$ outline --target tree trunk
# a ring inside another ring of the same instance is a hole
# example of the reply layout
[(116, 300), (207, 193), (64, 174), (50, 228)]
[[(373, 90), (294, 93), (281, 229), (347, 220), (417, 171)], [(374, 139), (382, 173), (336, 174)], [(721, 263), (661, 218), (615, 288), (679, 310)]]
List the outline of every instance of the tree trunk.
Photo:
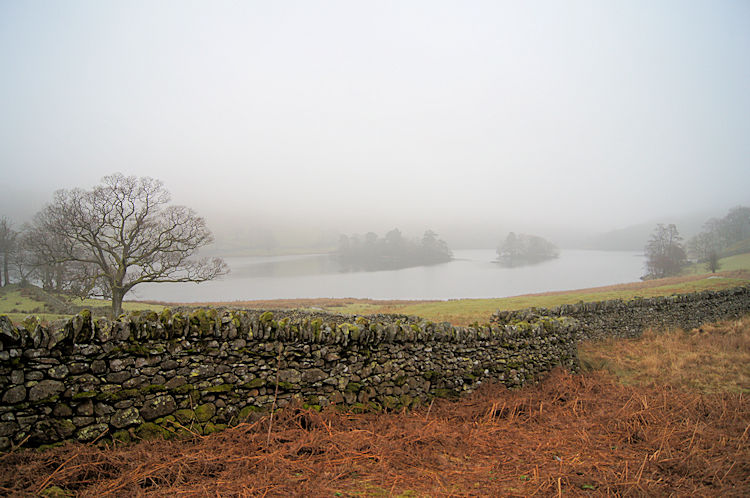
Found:
[(117, 319), (122, 313), (122, 304), (124, 293), (121, 289), (113, 288), (112, 291), (112, 309), (113, 319)]
[(8, 258), (8, 254), (6, 251), (3, 256), (3, 266), (4, 282), (3, 286), (6, 286), (10, 284), (9, 279)]

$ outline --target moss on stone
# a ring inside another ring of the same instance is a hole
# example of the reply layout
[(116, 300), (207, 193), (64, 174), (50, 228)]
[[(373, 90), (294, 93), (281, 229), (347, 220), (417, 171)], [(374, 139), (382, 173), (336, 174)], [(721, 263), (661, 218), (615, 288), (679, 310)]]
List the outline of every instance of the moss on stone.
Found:
[(140, 392), (144, 394), (149, 394), (159, 392), (164, 392), (168, 390), (165, 385), (157, 384), (151, 384), (149, 385), (144, 387), (140, 389)]
[(112, 438), (114, 441), (118, 441), (124, 443), (130, 443), (132, 440), (130, 433), (126, 430), (118, 430), (112, 434)]
[(257, 413), (265, 411), (263, 408), (253, 405), (247, 405), (241, 409), (238, 416), (240, 421), (244, 421), (253, 413)]
[(268, 324), (273, 320), (274, 316), (273, 312), (267, 311), (266, 311), (259, 316), (259, 321), (263, 324)]
[(96, 393), (95, 394), (96, 399), (100, 401), (111, 402), (115, 402), (136, 397), (140, 394), (140, 390), (134, 388), (132, 389), (126, 389), (112, 392)]
[(429, 381), (433, 381), (441, 376), (440, 375), (439, 373), (433, 370), (428, 370), (424, 372), (423, 371), (422, 376), (423, 378)]
[(257, 377), (245, 383), (240, 385), (239, 387), (245, 389), (252, 389), (259, 388), (265, 386), (266, 382), (264, 379)]
[(99, 396), (99, 393), (98, 393), (94, 391), (84, 391), (74, 394), (72, 397), (73, 400), (83, 400), (95, 398)]
[(197, 406), (194, 411), (195, 417), (198, 421), (202, 423), (207, 422), (215, 415), (216, 411), (216, 407), (211, 403), (207, 403)]
[(209, 387), (204, 390), (205, 392), (210, 393), (226, 393), (232, 390), (233, 386), (230, 384), (220, 384), (218, 385)]
[(172, 437), (172, 433), (164, 428), (153, 422), (147, 422), (142, 424), (135, 429), (135, 433), (140, 439), (147, 440), (151, 440), (160, 438), (165, 439), (169, 439)]
[(360, 383), (354, 382), (350, 382), (346, 385), (345, 390), (347, 392), (357, 393), (361, 390), (362, 386)]
[(441, 398), (457, 398), (459, 395), (456, 391), (452, 389), (438, 388), (439, 389), (435, 389), (435, 396)]
[(187, 383), (172, 389), (169, 391), (175, 394), (187, 394), (194, 390), (195, 390), (195, 386), (191, 383)]
[(196, 419), (194, 410), (189, 409), (181, 409), (174, 412), (174, 416), (175, 420), (181, 424), (188, 424)]

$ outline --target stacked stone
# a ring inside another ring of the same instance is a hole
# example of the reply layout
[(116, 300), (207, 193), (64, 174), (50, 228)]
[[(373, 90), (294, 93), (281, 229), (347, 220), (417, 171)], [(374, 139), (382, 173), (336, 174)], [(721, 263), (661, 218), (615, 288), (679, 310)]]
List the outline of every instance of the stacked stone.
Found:
[(375, 410), (417, 406), (435, 396), (457, 396), (493, 379), (517, 387), (559, 364), (576, 369), (575, 323), (567, 319), (543, 319), (500, 326), (490, 324), (459, 327), (397, 316), (357, 317), (296, 314), (275, 316), (272, 312), (202, 309), (189, 312), (145, 313), (122, 317), (115, 321), (93, 318), (86, 310), (71, 319), (47, 327), (30, 317), (17, 327), (0, 315), (0, 448), (7, 449), (18, 443), (38, 446), (67, 440), (92, 441), (102, 437), (124, 440), (209, 433), (247, 419), (277, 403), (281, 407), (295, 399), (317, 409), (333, 404), (356, 410)]
[(492, 316), (491, 323), (499, 325), (546, 316), (555, 317), (567, 316), (576, 319), (579, 324), (580, 339), (599, 339), (609, 337), (628, 338), (639, 337), (646, 328), (666, 329), (677, 328), (688, 330), (699, 327), (703, 324), (728, 319), (736, 319), (750, 313), (750, 287), (743, 286), (719, 291), (707, 291), (650, 298), (635, 298), (631, 300), (612, 300), (564, 305), (549, 309), (543, 308), (532, 308), (510, 311), (499, 311)]

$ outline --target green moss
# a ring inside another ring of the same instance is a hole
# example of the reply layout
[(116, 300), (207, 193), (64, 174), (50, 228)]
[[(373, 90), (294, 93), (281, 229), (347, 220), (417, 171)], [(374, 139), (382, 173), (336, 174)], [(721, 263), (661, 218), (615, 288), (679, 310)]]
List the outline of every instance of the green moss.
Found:
[(207, 422), (215, 415), (216, 411), (216, 407), (210, 403), (199, 405), (199, 406), (195, 408), (195, 418), (200, 422)]
[(119, 441), (125, 443), (130, 443), (132, 440), (130, 433), (126, 430), (121, 430), (114, 432), (112, 435), (112, 439), (115, 441)]
[(264, 379), (260, 378), (255, 378), (239, 386), (240, 388), (247, 389), (252, 389), (259, 388), (265, 386), (266, 382)]
[(83, 391), (85, 392), (80, 392), (73, 395), (72, 398), (74, 400), (83, 400), (88, 399), (95, 398), (100, 394), (94, 391)]
[(151, 351), (146, 347), (140, 344), (130, 344), (121, 348), (122, 350), (135, 356), (146, 357), (151, 356)]
[(404, 375), (400, 375), (402, 376), (399, 376), (394, 379), (394, 383), (398, 386), (403, 386), (406, 382), (407, 381), (407, 377)]
[(263, 324), (268, 324), (273, 320), (274, 316), (273, 312), (267, 311), (266, 311), (259, 316), (259, 321)]
[[(64, 498), (76, 496), (76, 493), (73, 491), (68, 491), (58, 486), (51, 486), (46, 488), (38, 494), (41, 496), (49, 498)], [(47, 446), (52, 446), (51, 444)]]
[(106, 392), (102, 393), (95, 393), (96, 399), (100, 401), (111, 402), (115, 402), (136, 397), (140, 394), (140, 390), (132, 388), (134, 389), (127, 389), (116, 391), (109, 393)]
[(172, 437), (172, 433), (164, 428), (152, 422), (146, 422), (135, 429), (135, 433), (140, 439), (147, 440), (160, 439), (158, 438), (169, 439)]
[(317, 404), (312, 404), (304, 403), (303, 406), (304, 409), (313, 410), (319, 412), (323, 409), (322, 408), (321, 405)]
[(362, 384), (355, 382), (350, 382), (346, 385), (345, 390), (347, 392), (358, 393), (362, 388)]
[(205, 392), (210, 393), (226, 393), (232, 390), (233, 386), (230, 384), (219, 384), (219, 385), (208, 387), (210, 388), (205, 389)]
[(399, 402), (400, 402), (402, 406), (408, 407), (413, 404), (414, 400), (413, 396), (408, 395), (404, 394), (399, 397)]
[(175, 394), (187, 394), (194, 390), (195, 390), (195, 386), (192, 384), (188, 383), (174, 388), (169, 391)]
[(181, 424), (188, 424), (196, 419), (194, 410), (188, 409), (181, 409), (174, 412), (175, 420)]
[(399, 399), (396, 397), (387, 395), (382, 397), (383, 403), (383, 407), (388, 410), (392, 410), (398, 407), (399, 403)]
[(167, 390), (166, 386), (159, 384), (151, 384), (149, 385), (144, 387), (140, 389), (140, 392), (144, 394), (149, 394), (159, 392), (163, 392), (167, 391)]
[(254, 405), (248, 405), (241, 409), (238, 416), (240, 421), (244, 421), (253, 413), (257, 413), (266, 411), (262, 408)]
[(431, 370), (426, 370), (422, 375), (423, 378), (429, 381), (433, 381), (440, 377), (440, 375), (438, 372)]
[(440, 389), (435, 389), (435, 396), (441, 398), (457, 398), (459, 395), (455, 390), (451, 389), (446, 389), (438, 388)]

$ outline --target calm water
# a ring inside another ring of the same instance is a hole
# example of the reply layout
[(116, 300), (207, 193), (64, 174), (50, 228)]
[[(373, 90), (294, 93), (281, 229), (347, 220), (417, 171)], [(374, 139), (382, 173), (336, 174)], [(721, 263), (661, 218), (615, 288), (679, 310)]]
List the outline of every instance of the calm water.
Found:
[(531, 266), (506, 268), (494, 263), (495, 250), (454, 250), (454, 261), (432, 266), (388, 271), (344, 273), (329, 255), (226, 258), (232, 272), (218, 280), (196, 284), (144, 284), (135, 288), (127, 298), (180, 302), (203, 301), (223, 301), (284, 298), (350, 297), (382, 299), (434, 299), (502, 297), (530, 293), (591, 287), (637, 281), (642, 274), (644, 259), (643, 254), (631, 252), (564, 250), (558, 259)]

